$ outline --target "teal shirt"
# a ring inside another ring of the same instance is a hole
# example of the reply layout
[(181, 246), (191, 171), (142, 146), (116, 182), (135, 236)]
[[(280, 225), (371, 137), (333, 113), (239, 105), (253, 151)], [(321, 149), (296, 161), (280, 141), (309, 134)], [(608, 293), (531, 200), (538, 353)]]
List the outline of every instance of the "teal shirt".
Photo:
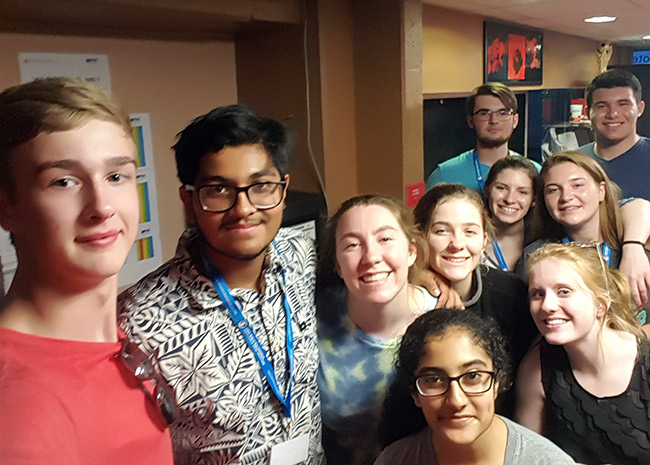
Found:
[[(431, 174), (426, 182), (426, 189), (427, 191), (437, 184), (442, 183), (459, 183), (481, 193), (481, 190), (476, 177), (472, 154), (474, 149), (463, 153), (440, 164)], [(491, 166), (479, 162), (479, 168), (484, 180), (486, 179)], [(539, 172), (541, 166), (536, 162), (531, 160)], [(511, 151), (510, 156), (522, 156), (515, 152)]]

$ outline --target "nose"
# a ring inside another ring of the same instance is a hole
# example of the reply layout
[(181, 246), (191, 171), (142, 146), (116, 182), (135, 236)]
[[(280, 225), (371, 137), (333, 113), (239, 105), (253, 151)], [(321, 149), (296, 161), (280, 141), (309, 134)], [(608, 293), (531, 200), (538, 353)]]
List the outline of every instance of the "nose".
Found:
[(87, 188), (87, 195), (86, 208), (89, 217), (94, 221), (101, 222), (111, 217), (116, 213), (110, 193), (110, 187), (105, 185), (101, 182), (90, 182)]
[(363, 259), (364, 263), (372, 264), (373, 263), (377, 263), (381, 259), (379, 247), (374, 241), (369, 241), (364, 245), (363, 255)]
[(450, 241), (448, 245), (448, 249), (455, 251), (461, 250), (465, 248), (465, 243), (464, 239), (461, 235), (453, 234), (452, 234), (450, 238)]
[(550, 292), (546, 292), (542, 300), (540, 308), (545, 311), (550, 313), (556, 311), (558, 307), (558, 302), (556, 296)]
[(516, 202), (516, 195), (514, 191), (512, 190), (508, 190), (504, 198), (504, 201), (509, 204), (512, 204)]
[(466, 405), (468, 400), (466, 394), (462, 390), (457, 379), (450, 382), (449, 389), (447, 393), (447, 402), (451, 405), (458, 409), (462, 408)]
[(230, 211), (231, 211), (240, 217), (245, 217), (257, 211), (257, 208), (253, 205), (251, 203), (245, 191), (241, 191), (237, 193), (234, 205)]

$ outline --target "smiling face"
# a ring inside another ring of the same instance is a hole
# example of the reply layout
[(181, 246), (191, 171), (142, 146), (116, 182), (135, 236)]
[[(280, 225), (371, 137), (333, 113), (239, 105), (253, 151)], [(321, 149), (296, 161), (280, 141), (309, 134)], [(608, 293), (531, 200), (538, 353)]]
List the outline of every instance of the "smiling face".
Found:
[(608, 146), (635, 141), (637, 130), (637, 120), (642, 115), (645, 105), (643, 101), (637, 103), (632, 87), (616, 87), (612, 88), (598, 88), (593, 93), (593, 101), (590, 111), (590, 118), (596, 134), (597, 145)]
[[(218, 213), (203, 211), (197, 193), (201, 186), (219, 184), (235, 187), (242, 187), (258, 182), (277, 182), (282, 180), (279, 171), (273, 164), (271, 158), (261, 144), (247, 144), (239, 146), (228, 146), (216, 153), (207, 154), (202, 158), (200, 168), (195, 180), (195, 191), (191, 192), (182, 187), (180, 192), (188, 218), (191, 222), (197, 223), (206, 241), (206, 253), (220, 271), (225, 272), (226, 262), (239, 261), (250, 261), (260, 257), (277, 233), (281, 223), (284, 206), (284, 199), (275, 208), (260, 210), (254, 207), (243, 192), (238, 194), (236, 204), (227, 211)], [(289, 183), (288, 174), (285, 179)]]
[[(481, 120), (477, 115), (468, 116), (468, 125), (476, 131), (477, 142), (481, 146), (488, 148), (498, 147), (508, 142), (518, 124), (518, 114), (515, 114), (506, 120), (502, 121), (498, 120), (494, 112), (490, 119), (486, 121)], [(498, 97), (491, 95), (478, 95), (475, 101), (474, 112), (484, 109), (496, 112), (506, 109), (505, 105)]]
[(596, 342), (606, 310), (602, 304), (598, 304), (580, 276), (562, 260), (554, 257), (548, 257), (534, 263), (529, 272), (529, 285), (530, 307), (531, 314), (540, 332), (548, 343), (556, 345), (574, 344), (585, 341)]
[[(421, 408), (428, 424), (433, 433), (434, 448), (438, 450), (446, 446), (475, 444), (488, 436), (488, 432), (493, 425), (498, 387), (498, 381), (485, 393), (468, 395), (463, 392), (457, 382), (451, 382), (449, 389), (444, 395), (432, 397), (421, 396), (417, 391), (413, 393), (415, 404)], [(471, 371), (493, 371), (493, 363), (487, 353), (481, 348), (461, 329), (451, 327), (443, 335), (429, 338), (426, 343), (416, 371), (415, 378), (427, 374), (438, 374), (455, 377)]]
[(499, 173), (490, 188), (489, 197), (489, 207), (494, 219), (503, 224), (510, 225), (523, 220), (533, 203), (534, 198), (533, 189), (533, 182), (530, 178), (525, 170), (521, 169), (506, 168)]
[(606, 187), (604, 182), (598, 183), (592, 178), (586, 170), (573, 163), (565, 162), (554, 166), (549, 169), (544, 177), (544, 198), (547, 209), (551, 217), (563, 226), (569, 235), (579, 233), (582, 237), (587, 236), (592, 240), (600, 240), (599, 234), (600, 226), (599, 205), (605, 198)]
[(391, 301), (399, 295), (407, 299), (407, 290), (408, 270), (416, 258), (416, 249), (408, 240), (395, 215), (387, 208), (377, 205), (360, 205), (351, 208), (341, 216), (336, 229), (336, 254), (337, 272), (345, 283), (348, 293), (348, 299), (369, 303), (383, 304)]
[(427, 236), (430, 254), (429, 263), (433, 270), (440, 274), (449, 281), (452, 287), (460, 292), (462, 297), (471, 286), (472, 273), (479, 263), (481, 255), (487, 242), (487, 235), (484, 229), (482, 215), (476, 205), (467, 199), (462, 197), (448, 199), (439, 204), (432, 213), (428, 229)]
[(17, 148), (12, 157), (14, 194), (0, 193), (0, 221), (5, 229), (13, 233), (21, 267), (24, 266), (35, 280), (57, 280), (60, 285), (76, 285), (83, 282), (92, 283), (116, 276), (133, 244), (138, 227), (139, 205), (136, 184), (135, 150), (133, 142), (117, 124), (99, 120), (93, 120), (82, 126), (72, 130), (40, 134)]

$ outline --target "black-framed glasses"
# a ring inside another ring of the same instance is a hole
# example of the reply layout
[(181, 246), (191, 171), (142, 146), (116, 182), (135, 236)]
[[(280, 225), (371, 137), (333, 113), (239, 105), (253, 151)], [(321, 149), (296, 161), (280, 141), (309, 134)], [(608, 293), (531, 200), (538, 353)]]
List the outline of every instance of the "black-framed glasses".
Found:
[(441, 396), (447, 393), (452, 382), (456, 381), (463, 392), (468, 395), (481, 394), (490, 390), (494, 382), (497, 373), (493, 371), (482, 371), (471, 371), (455, 377), (450, 377), (443, 374), (428, 374), (417, 377), (415, 383), (417, 390), (419, 394), (426, 397)]
[(237, 201), (240, 192), (244, 192), (252, 206), (260, 210), (264, 210), (273, 208), (279, 205), (283, 198), (286, 181), (281, 181), (277, 182), (259, 182), (246, 186), (238, 187), (221, 184), (213, 184), (201, 186), (197, 189), (191, 185), (186, 185), (185, 188), (189, 191), (197, 191), (200, 204), (203, 210), (208, 212), (219, 213), (227, 211), (234, 207)]
[(497, 121), (505, 121), (511, 118), (514, 113), (512, 109), (507, 109), (503, 108), (505, 109), (496, 110), (480, 109), (474, 112), (472, 115), (483, 121), (487, 121), (491, 120), (493, 114)]
[(171, 425), (175, 420), (177, 412), (177, 405), (175, 396), (173, 391), (156, 368), (151, 358), (146, 355), (137, 345), (125, 337), (121, 342), (122, 343), (120, 351), (115, 355), (138, 381), (141, 388), (150, 400), (157, 404), (162, 415), (167, 425)]

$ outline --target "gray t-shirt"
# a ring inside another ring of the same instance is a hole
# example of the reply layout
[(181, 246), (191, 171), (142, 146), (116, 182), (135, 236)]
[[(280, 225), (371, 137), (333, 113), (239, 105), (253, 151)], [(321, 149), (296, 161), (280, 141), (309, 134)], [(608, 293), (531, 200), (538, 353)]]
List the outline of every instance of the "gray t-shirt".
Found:
[[(504, 465), (575, 465), (574, 460), (549, 440), (534, 432), (504, 417), (499, 416), (504, 422), (508, 430), (508, 434)], [(437, 465), (432, 439), (431, 430), (427, 427), (418, 433), (402, 439), (390, 445), (385, 449), (374, 463), (374, 465)]]

